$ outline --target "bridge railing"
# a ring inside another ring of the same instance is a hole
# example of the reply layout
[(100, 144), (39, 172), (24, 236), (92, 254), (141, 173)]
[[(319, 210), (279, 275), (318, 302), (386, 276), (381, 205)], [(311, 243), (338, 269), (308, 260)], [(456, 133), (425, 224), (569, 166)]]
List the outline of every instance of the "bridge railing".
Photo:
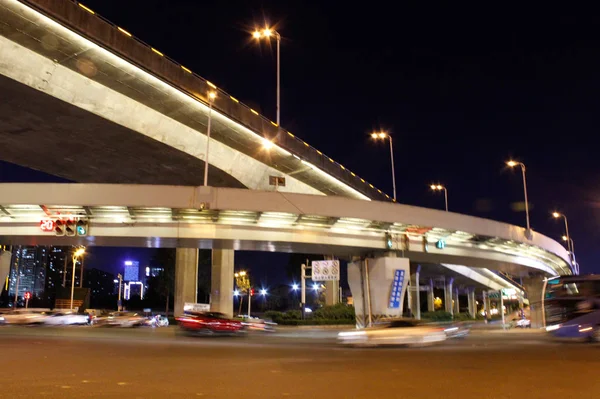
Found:
[(133, 35), (124, 28), (111, 22), (80, 2), (73, 0), (64, 1), (48, 0), (19, 0), (65, 25), (107, 50), (116, 54), (185, 93), (208, 105), (208, 92), (215, 91), (219, 94), (212, 100), (214, 108), (239, 123), (314, 166), (372, 199), (381, 200), (392, 200), (389, 196), (343, 166), (293, 134), (283, 129), (275, 123), (189, 69)]

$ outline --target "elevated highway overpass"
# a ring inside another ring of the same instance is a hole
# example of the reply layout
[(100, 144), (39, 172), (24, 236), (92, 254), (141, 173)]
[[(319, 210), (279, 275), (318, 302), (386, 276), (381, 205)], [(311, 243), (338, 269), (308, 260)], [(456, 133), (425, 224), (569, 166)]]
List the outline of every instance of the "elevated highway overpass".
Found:
[[(522, 277), (572, 274), (567, 251), (561, 244), (536, 232), (527, 240), (524, 228), (494, 221), (453, 213), (386, 202), (372, 201), (366, 207), (364, 201), (348, 198), (227, 188), (175, 186), (90, 184), (0, 184), (0, 245), (56, 245), (177, 247), (177, 272), (181, 295), (177, 302), (182, 306), (186, 296), (194, 297), (198, 248), (213, 249), (213, 301), (219, 309), (230, 309), (233, 278), (233, 259), (235, 250), (320, 253), (351, 259), (398, 257), (409, 259), (411, 263), (439, 265), (447, 275), (493, 289), (515, 287), (494, 272), (503, 272)], [(91, 222), (87, 236), (63, 237), (40, 230), (40, 220), (63, 218), (85, 219)]]
[[(366, 200), (390, 200), (389, 196), (326, 155), (245, 105), (237, 99), (168, 57), (160, 51), (134, 37), (130, 32), (107, 21), (77, 1), (31, 0), (3, 0), (0, 4), (0, 89), (3, 94), (0, 104), (0, 139), (3, 144), (0, 159), (82, 183), (112, 183), (198, 185), (202, 183), (205, 154), (209, 91), (216, 91), (217, 97), (213, 100), (209, 185), (322, 195), (333, 195)], [(276, 187), (270, 184), (276, 176), (286, 178)]]

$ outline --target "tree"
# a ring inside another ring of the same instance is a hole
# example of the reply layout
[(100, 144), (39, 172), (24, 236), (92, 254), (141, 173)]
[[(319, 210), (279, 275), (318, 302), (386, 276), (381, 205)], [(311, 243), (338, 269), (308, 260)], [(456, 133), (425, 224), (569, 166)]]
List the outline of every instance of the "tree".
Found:
[(171, 294), (174, 290), (175, 267), (176, 257), (176, 250), (169, 248), (158, 248), (151, 260), (152, 264), (162, 269), (156, 279), (156, 290), (161, 297), (165, 297), (166, 301), (165, 310), (165, 314), (168, 314), (169, 310), (169, 302)]

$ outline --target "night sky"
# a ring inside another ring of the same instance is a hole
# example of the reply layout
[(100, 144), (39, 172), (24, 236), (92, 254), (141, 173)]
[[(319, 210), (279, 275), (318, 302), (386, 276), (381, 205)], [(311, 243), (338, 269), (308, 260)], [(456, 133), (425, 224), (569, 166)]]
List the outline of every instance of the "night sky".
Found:
[[(549, 214), (555, 209), (567, 215), (582, 273), (599, 272), (597, 243), (600, 238), (597, 229), (600, 218), (600, 172), (593, 155), (600, 143), (596, 113), (600, 106), (600, 37), (597, 30), (600, 17), (584, 10), (523, 9), (457, 8), (456, 3), (410, 5), (382, 2), (363, 3), (290, 1), (286, 2), (222, 1), (216, 2), (139, 0), (87, 0), (84, 4), (275, 121), (275, 52), (267, 43), (258, 44), (249, 37), (254, 27), (275, 24), (282, 37), (282, 126), (391, 195), (392, 189), (388, 146), (370, 141), (369, 133), (383, 128), (394, 137), (398, 200), (402, 203), (443, 209), (443, 195), (430, 192), (429, 183), (440, 182), (448, 187), (450, 210), (525, 226), (525, 213), (514, 209), (524, 199), (520, 171), (507, 169), (503, 163), (511, 157), (526, 163), (532, 229), (559, 240), (565, 226)], [(1, 181), (47, 181), (51, 178), (2, 163)]]

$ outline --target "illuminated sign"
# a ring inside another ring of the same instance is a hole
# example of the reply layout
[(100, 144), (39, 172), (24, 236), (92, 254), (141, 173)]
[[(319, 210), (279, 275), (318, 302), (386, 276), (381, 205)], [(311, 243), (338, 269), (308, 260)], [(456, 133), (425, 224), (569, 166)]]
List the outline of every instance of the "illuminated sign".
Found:
[(40, 221), (40, 227), (42, 231), (47, 232), (52, 232), (54, 231), (55, 223), (53, 220), (49, 219), (45, 219)]
[(395, 271), (394, 279), (392, 285), (392, 289), (390, 293), (389, 305), (388, 306), (389, 308), (393, 308), (395, 309), (400, 308), (400, 302), (402, 291), (404, 280), (405, 271), (399, 269)]

